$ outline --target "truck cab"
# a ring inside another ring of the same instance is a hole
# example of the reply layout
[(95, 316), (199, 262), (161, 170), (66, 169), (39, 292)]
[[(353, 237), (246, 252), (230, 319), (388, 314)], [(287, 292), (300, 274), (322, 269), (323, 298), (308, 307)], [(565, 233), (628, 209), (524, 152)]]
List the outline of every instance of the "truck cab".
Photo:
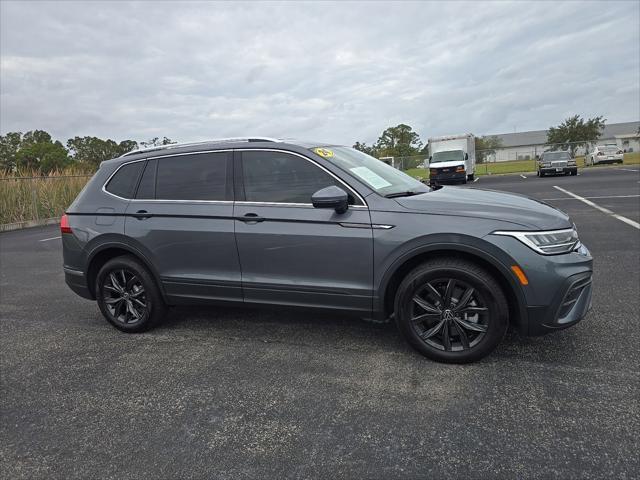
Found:
[(429, 150), (430, 154), (429, 161), (430, 183), (465, 183), (474, 179), (475, 169), (475, 137), (471, 134), (459, 135), (429, 138)]

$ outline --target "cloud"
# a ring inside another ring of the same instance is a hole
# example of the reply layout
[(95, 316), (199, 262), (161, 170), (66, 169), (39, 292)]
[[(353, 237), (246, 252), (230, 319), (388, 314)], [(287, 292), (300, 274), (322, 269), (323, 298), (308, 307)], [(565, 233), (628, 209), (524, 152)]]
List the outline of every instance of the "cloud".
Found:
[(636, 2), (558, 2), (324, 3), (257, 3), (85, 2), (4, 2), (0, 4), (1, 132), (44, 128), (60, 139), (84, 135), (136, 140), (165, 135), (181, 141), (249, 134), (317, 139), (350, 144), (357, 140), (373, 142), (384, 128), (401, 122), (411, 124), (423, 137), (462, 132), (482, 134), (545, 128), (576, 112), (586, 116), (604, 115), (610, 122), (636, 120), (640, 115), (640, 5)]

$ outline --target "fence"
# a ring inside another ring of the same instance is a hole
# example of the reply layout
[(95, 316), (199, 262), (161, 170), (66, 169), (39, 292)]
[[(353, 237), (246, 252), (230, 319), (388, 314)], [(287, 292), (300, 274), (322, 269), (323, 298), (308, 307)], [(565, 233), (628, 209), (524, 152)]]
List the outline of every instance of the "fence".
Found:
[(6, 176), (0, 175), (0, 225), (42, 220), (60, 217), (65, 210), (71, 203), (87, 182), (91, 175), (54, 175), (45, 176)]

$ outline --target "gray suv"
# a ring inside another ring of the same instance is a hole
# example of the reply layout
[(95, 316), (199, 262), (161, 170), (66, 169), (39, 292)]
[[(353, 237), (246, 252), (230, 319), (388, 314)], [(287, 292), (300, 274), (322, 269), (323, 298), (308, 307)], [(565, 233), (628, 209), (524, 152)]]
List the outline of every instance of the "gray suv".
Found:
[(349, 147), (261, 138), (246, 138), (167, 146), (133, 152), (103, 163), (61, 220), (65, 279), (70, 288), (84, 298), (95, 299), (108, 322), (126, 332), (140, 332), (160, 322), (168, 306), (190, 304), (239, 304), (318, 308), (380, 321), (392, 319), (405, 339), (423, 355), (438, 361), (462, 363), (478, 360), (491, 352), (502, 339), (510, 324), (523, 335), (537, 335), (571, 326), (584, 317), (591, 304), (592, 259), (568, 215), (550, 206), (524, 196), (457, 187), (431, 188), (376, 159)]

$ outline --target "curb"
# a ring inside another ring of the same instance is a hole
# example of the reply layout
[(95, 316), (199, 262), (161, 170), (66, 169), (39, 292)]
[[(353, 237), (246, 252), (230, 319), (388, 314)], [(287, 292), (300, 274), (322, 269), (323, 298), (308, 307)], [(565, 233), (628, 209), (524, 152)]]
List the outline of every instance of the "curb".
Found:
[(40, 226), (51, 225), (59, 224), (60, 220), (59, 218), (47, 218), (49, 219), (36, 220), (32, 220), (14, 223), (4, 224), (0, 224), (0, 232), (4, 232), (17, 230)]

